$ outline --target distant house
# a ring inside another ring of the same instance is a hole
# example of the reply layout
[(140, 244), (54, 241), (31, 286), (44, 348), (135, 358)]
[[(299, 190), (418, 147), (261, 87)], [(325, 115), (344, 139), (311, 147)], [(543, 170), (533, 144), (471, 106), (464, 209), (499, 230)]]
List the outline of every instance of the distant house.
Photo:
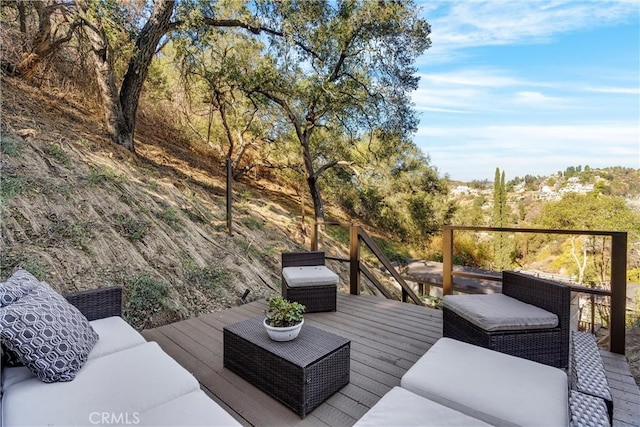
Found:
[(514, 186), (513, 191), (517, 193), (521, 193), (525, 192), (525, 188), (526, 184), (524, 181)]
[(477, 190), (464, 185), (458, 185), (460, 186), (456, 186), (452, 191), (453, 196), (465, 195), (475, 195), (477, 194)]
[(594, 184), (584, 184), (580, 183), (579, 177), (571, 177), (567, 180), (567, 184), (564, 188), (560, 189), (560, 193), (572, 193), (586, 194), (592, 192), (594, 189)]
[(560, 194), (557, 192), (552, 188), (546, 185), (543, 185), (539, 191), (538, 194), (538, 198), (544, 200), (560, 200), (561, 198)]

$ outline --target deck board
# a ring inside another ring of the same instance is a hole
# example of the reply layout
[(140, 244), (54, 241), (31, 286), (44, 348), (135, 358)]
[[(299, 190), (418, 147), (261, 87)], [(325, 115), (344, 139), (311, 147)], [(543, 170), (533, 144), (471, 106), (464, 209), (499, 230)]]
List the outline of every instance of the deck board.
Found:
[[(400, 384), (401, 377), (430, 347), (442, 334), (442, 311), (369, 296), (357, 296), (339, 293), (337, 312), (305, 314), (305, 322), (351, 340), (351, 372), (350, 383), (323, 403), (303, 420), (292, 411), (235, 374), (223, 367), (223, 326), (249, 318), (263, 315), (267, 303), (263, 300), (144, 331), (145, 339), (156, 342), (169, 354), (197, 378), (205, 392), (245, 426), (351, 426), (391, 388)], [(614, 398), (614, 427), (640, 426), (640, 393), (631, 376), (625, 358), (608, 352), (601, 352)]]

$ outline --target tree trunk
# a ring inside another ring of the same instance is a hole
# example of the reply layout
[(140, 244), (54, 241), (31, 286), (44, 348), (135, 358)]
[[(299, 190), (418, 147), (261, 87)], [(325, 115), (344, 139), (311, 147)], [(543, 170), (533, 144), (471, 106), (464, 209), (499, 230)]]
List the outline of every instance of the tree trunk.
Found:
[(113, 67), (113, 54), (103, 29), (98, 25), (85, 25), (84, 31), (91, 45), (96, 76), (102, 100), (107, 130), (113, 142), (123, 146), (131, 151), (134, 151), (133, 140), (133, 129), (129, 127), (122, 110), (118, 95)]
[(306, 173), (307, 184), (309, 185), (309, 194), (311, 194), (311, 200), (313, 203), (313, 213), (316, 221), (324, 221), (324, 206), (322, 203), (322, 197), (320, 193), (320, 187), (318, 187), (318, 175), (315, 170), (311, 156), (311, 150), (309, 147), (309, 141), (311, 138), (311, 130), (307, 129), (305, 131), (297, 133), (300, 140), (300, 144), (302, 147), (302, 156)]
[[(64, 34), (59, 35), (60, 26), (54, 27), (51, 21), (51, 17), (53, 13), (59, 10), (67, 17), (72, 13), (67, 9), (67, 5), (50, 1), (33, 1), (31, 4), (36, 11), (38, 18), (38, 31), (32, 41), (30, 49), (23, 51), (22, 58), (15, 68), (17, 75), (25, 78), (29, 78), (34, 74), (37, 67), (40, 63), (50, 57), (65, 43), (70, 41), (76, 28), (80, 23), (75, 20), (70, 23)], [(20, 1), (18, 4), (21, 34), (26, 34), (27, 28), (27, 22), (26, 11), (24, 3)]]
[[(134, 141), (135, 121), (141, 92), (148, 73), (148, 69), (161, 37), (169, 30), (170, 19), (176, 1), (170, 0), (156, 0), (150, 17), (138, 36), (136, 42), (136, 53), (131, 59), (120, 90), (117, 89), (113, 67), (113, 54), (105, 33), (100, 23), (88, 23), (84, 26), (85, 32), (92, 46), (96, 76), (102, 98), (107, 130), (113, 142), (122, 146), (135, 153)], [(79, 1), (80, 6), (86, 9), (85, 5)]]
[(586, 268), (587, 260), (588, 256), (586, 248), (586, 245), (583, 245), (582, 256), (582, 262), (578, 257), (575, 244), (576, 236), (571, 236), (570, 240), (571, 242), (572, 249), (571, 253), (573, 258), (576, 263), (578, 270), (579, 274), (577, 282), (580, 284), (582, 284), (584, 280), (584, 275)]
[(324, 221), (324, 208), (322, 199), (319, 187), (316, 178), (312, 176), (307, 178), (307, 179), (314, 208), (315, 221)]
[(119, 102), (124, 122), (123, 133), (112, 135), (114, 142), (124, 146), (134, 152), (134, 135), (137, 110), (142, 89), (148, 73), (149, 66), (155, 54), (159, 41), (169, 30), (170, 20), (175, 4), (175, 0), (156, 0), (150, 17), (138, 36), (136, 42), (136, 55), (131, 58), (127, 71), (124, 77), (120, 91)]
[(26, 35), (27, 33), (27, 18), (26, 13), (25, 4), (22, 0), (17, 2), (17, 7), (19, 15), (19, 23), (20, 31), (22, 35)]

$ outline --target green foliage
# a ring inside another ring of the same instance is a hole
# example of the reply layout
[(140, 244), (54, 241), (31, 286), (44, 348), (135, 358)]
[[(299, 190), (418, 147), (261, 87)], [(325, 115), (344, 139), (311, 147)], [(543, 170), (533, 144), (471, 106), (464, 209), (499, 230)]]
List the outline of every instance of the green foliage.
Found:
[(113, 219), (115, 223), (114, 227), (119, 233), (132, 242), (140, 241), (146, 233), (149, 227), (149, 223), (146, 221), (132, 218), (125, 214), (122, 213), (114, 215)]
[[(620, 231), (627, 231), (629, 244), (633, 245), (640, 240), (640, 215), (630, 209), (623, 198), (595, 193), (584, 194), (568, 193), (559, 201), (546, 204), (535, 223), (544, 228), (557, 229)], [(607, 280), (610, 263), (610, 240), (593, 237), (583, 237), (577, 238), (569, 236), (565, 247), (565, 266), (571, 270), (579, 272), (579, 279), (602, 282)], [(630, 258), (630, 264), (638, 261), (632, 252)], [(561, 262), (562, 258), (556, 261)]]
[(265, 226), (265, 225), (264, 221), (254, 217), (248, 217), (243, 220), (243, 223), (251, 230), (263, 230)]
[(197, 285), (209, 290), (214, 290), (222, 287), (228, 283), (231, 277), (230, 272), (221, 266), (210, 266), (200, 267), (192, 260), (187, 258), (183, 260), (183, 264), (185, 281), (188, 285)]
[(408, 141), (374, 139), (359, 141), (347, 151), (352, 163), (353, 174), (343, 169), (334, 169), (326, 174), (323, 188), (331, 198), (352, 216), (360, 218), (384, 232), (391, 234), (403, 242), (424, 242), (439, 230), (442, 224), (449, 221), (453, 213), (453, 205), (446, 201), (446, 183), (438, 178), (435, 170), (429, 166), (428, 158), (416, 147)]
[(108, 167), (104, 166), (99, 166), (97, 167), (93, 167), (91, 168), (87, 177), (90, 186), (97, 186), (103, 183), (110, 182), (118, 184), (124, 182), (124, 177), (118, 174), (112, 169)]
[(14, 157), (19, 155), (21, 147), (23, 144), (23, 142), (16, 138), (11, 137), (6, 135), (0, 135), (0, 153), (3, 155), (10, 156)]
[(626, 320), (626, 327), (631, 328), (640, 327), (640, 289), (636, 288), (632, 297), (633, 301), (633, 306), (634, 306), (633, 310), (629, 313), (627, 313)]
[(167, 207), (156, 213), (156, 217), (161, 220), (168, 225), (175, 231), (183, 231), (184, 223), (179, 210), (169, 207)]
[[(493, 259), (492, 252), (491, 241), (480, 237), (478, 233), (466, 232), (456, 232), (454, 241), (453, 260), (453, 264), (479, 268), (489, 269)], [(443, 256), (441, 252), (431, 253), (427, 258), (432, 261), (443, 262)], [(441, 241), (436, 241), (434, 247), (442, 248)]]
[(114, 57), (114, 68), (117, 75), (120, 76), (124, 75), (129, 60), (135, 52), (135, 38), (140, 29), (139, 25), (147, 11), (139, 9), (140, 5), (144, 3), (134, 2), (123, 2), (116, 0), (100, 0), (96, 1), (87, 2), (88, 9), (85, 17), (92, 24), (103, 30), (112, 51), (117, 53)]
[(48, 268), (36, 259), (23, 254), (16, 256), (10, 255), (7, 251), (3, 251), (0, 255), (0, 280), (4, 280), (9, 277), (10, 277), (14, 270), (19, 267), (24, 269), (34, 275), (37, 279), (42, 280), (48, 276), (49, 272)]
[(401, 242), (396, 242), (388, 238), (380, 237), (372, 237), (372, 238), (376, 244), (390, 261), (395, 262), (402, 266), (406, 266), (411, 258), (411, 256), (406, 246), (400, 243)]
[(442, 310), (443, 306), (443, 302), (442, 298), (434, 296), (428, 295), (422, 295), (421, 298), (427, 307)]
[(271, 26), (284, 29), (287, 37), (272, 37), (262, 50), (264, 56), (240, 61), (243, 70), (230, 76), (257, 107), (268, 107), (279, 115), (273, 130), (278, 137), (290, 131), (302, 152), (294, 167), (302, 169), (308, 180), (317, 219), (324, 216), (318, 180), (326, 171), (346, 161), (349, 146), (363, 135), (377, 133), (381, 139), (405, 140), (416, 129), (417, 117), (407, 93), (417, 88), (418, 79), (414, 74), (413, 62), (430, 46), (428, 23), (419, 18), (414, 2), (350, 2), (346, 3), (293, 1), (289, 2), (259, 2), (256, 7), (256, 14)]
[(88, 221), (64, 218), (54, 214), (49, 216), (51, 224), (41, 236), (37, 239), (38, 243), (46, 247), (51, 247), (66, 242), (82, 249), (87, 253), (91, 253), (91, 242), (93, 235), (94, 225)]
[[(494, 181), (493, 202), (493, 216), (492, 227), (505, 227), (509, 225), (508, 220), (509, 212), (507, 202), (507, 191), (505, 181), (505, 172), (500, 173), (500, 169), (496, 168)], [(511, 265), (510, 253), (514, 251), (507, 234), (503, 233), (494, 233), (493, 239), (494, 263), (495, 270), (500, 271), (508, 269)]]
[(324, 232), (330, 237), (334, 240), (348, 247), (350, 240), (350, 233), (348, 229), (340, 226), (324, 226)]
[(139, 329), (144, 329), (147, 325), (151, 325), (162, 312), (172, 309), (169, 298), (171, 294), (171, 284), (148, 275), (142, 275), (129, 280), (126, 287), (126, 303), (124, 311), (124, 318), (131, 324)]
[(70, 165), (70, 160), (66, 152), (62, 149), (60, 145), (56, 144), (50, 144), (46, 146), (44, 151), (49, 155), (54, 158), (61, 163), (66, 166)]
[(17, 196), (30, 193), (35, 190), (33, 183), (26, 178), (18, 176), (10, 176), (7, 174), (0, 174), (0, 216), (2, 215), (5, 209), (7, 209), (12, 199)]
[(640, 216), (629, 209), (623, 198), (592, 193), (584, 195), (573, 193), (568, 193), (559, 201), (546, 204), (536, 222), (547, 228), (628, 231), (637, 239), (640, 234)]
[(299, 323), (303, 320), (303, 314), (306, 307), (298, 302), (291, 302), (281, 297), (273, 297), (268, 300), (268, 308), (265, 312), (267, 320), (267, 324), (274, 327), (288, 327), (293, 326)]

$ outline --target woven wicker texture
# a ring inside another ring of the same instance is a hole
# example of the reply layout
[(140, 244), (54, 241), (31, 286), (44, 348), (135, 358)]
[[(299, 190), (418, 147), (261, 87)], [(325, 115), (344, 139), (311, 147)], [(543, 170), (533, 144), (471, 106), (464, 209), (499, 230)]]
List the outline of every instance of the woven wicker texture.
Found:
[[(293, 288), (288, 286), (283, 276), (281, 279), (282, 287), (282, 297), (290, 301), (296, 301), (306, 306), (306, 312), (319, 312), (336, 311), (337, 297), (337, 289), (335, 285), (331, 285), (307, 287), (297, 287)], [(324, 252), (294, 252), (282, 253), (282, 268), (300, 266), (318, 266), (325, 265), (325, 256)]]
[(80, 310), (89, 321), (114, 316), (121, 316), (122, 298), (122, 289), (119, 287), (109, 287), (107, 288), (100, 288), (93, 290), (83, 291), (72, 293), (68, 293), (63, 295), (68, 301)]
[(571, 380), (572, 388), (580, 392), (597, 397), (601, 398), (605, 401), (610, 420), (613, 413), (613, 401), (609, 385), (607, 380), (603, 363), (597, 344), (595, 336), (586, 332), (573, 331), (571, 338), (572, 351), (571, 376)]
[(559, 368), (567, 368), (569, 360), (569, 329), (570, 307), (570, 288), (564, 285), (519, 273), (505, 271), (503, 274), (502, 293), (519, 300), (542, 308), (558, 316), (558, 327), (554, 328), (538, 330), (508, 331), (486, 331), (469, 322), (447, 308), (443, 308), (443, 336), (455, 339)]
[(611, 425), (608, 414), (607, 409), (603, 400), (599, 398), (571, 390), (570, 392), (569, 401), (571, 416), (571, 421), (570, 423), (572, 427), (607, 427)]
[(350, 341), (346, 339), (306, 324), (296, 339), (288, 342), (278, 342), (270, 340), (262, 324), (263, 318), (257, 317), (224, 327), (224, 366), (292, 409), (303, 418), (317, 406), (348, 383), (350, 378)]

